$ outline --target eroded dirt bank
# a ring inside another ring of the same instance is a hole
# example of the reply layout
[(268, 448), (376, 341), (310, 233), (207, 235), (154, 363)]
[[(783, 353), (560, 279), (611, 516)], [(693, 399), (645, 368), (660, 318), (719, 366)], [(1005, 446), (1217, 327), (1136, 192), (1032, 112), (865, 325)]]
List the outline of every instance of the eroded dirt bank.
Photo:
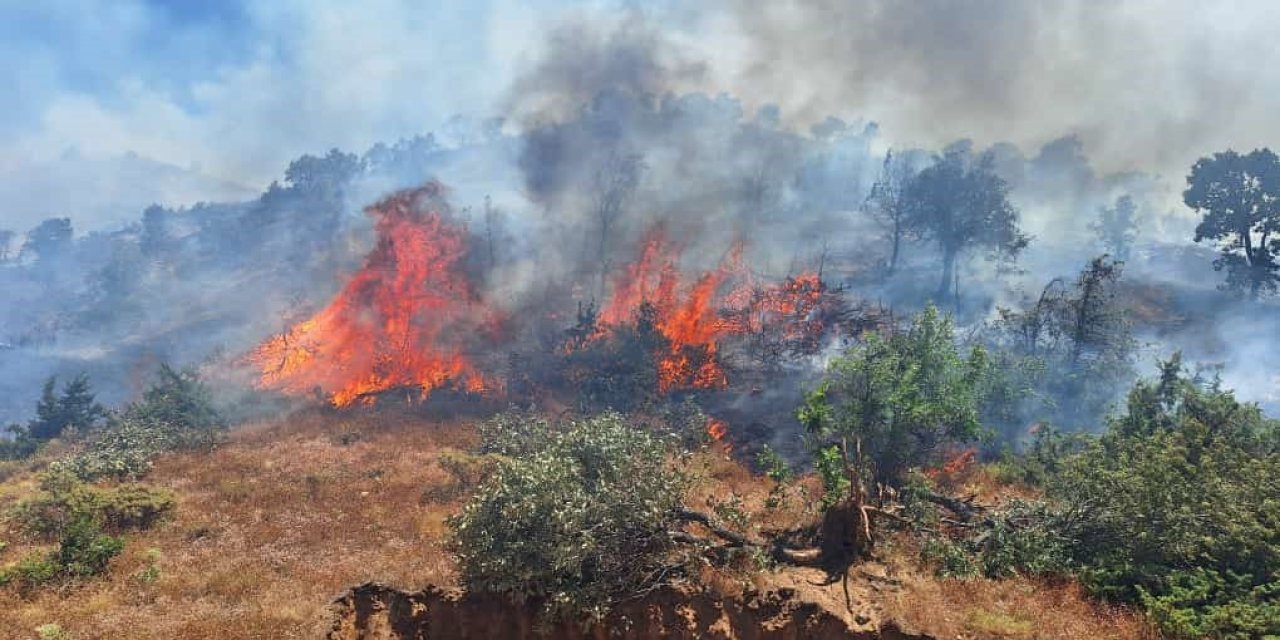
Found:
[(557, 638), (566, 640), (619, 638), (625, 640), (654, 638), (748, 640), (854, 639), (859, 640), (931, 640), (930, 636), (907, 633), (889, 623), (877, 629), (858, 630), (840, 616), (815, 603), (802, 601), (790, 590), (785, 589), (731, 599), (718, 598), (705, 593), (685, 593), (671, 589), (659, 591), (630, 604), (602, 626), (586, 630), (572, 623), (557, 624), (548, 629), (536, 629), (536, 607), (515, 605), (497, 596), (468, 594), (431, 587), (419, 592), (408, 592), (377, 583), (368, 583), (355, 587), (334, 602), (337, 619), (328, 640), (513, 640), (529, 638)]

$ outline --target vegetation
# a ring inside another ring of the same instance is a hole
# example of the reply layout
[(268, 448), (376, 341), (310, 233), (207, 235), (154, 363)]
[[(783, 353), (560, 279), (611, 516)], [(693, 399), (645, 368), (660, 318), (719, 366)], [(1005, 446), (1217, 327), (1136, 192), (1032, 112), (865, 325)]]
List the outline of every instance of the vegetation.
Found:
[(602, 616), (611, 604), (663, 583), (672, 542), (668, 532), (675, 529), (686, 480), (668, 465), (668, 446), (628, 424), (619, 414), (607, 414), (569, 424), (563, 432), (550, 435), (543, 429), (524, 429), (532, 436), (525, 455), (505, 461), (450, 523), (454, 535), (464, 584), (473, 589), (506, 593), (537, 599), (552, 613), (573, 612)]
[(1280, 173), (1280, 158), (1264, 147), (1242, 155), (1230, 149), (1199, 160), (1192, 167), (1183, 196), (1184, 203), (1204, 216), (1195, 232), (1195, 242), (1216, 241), (1221, 252), (1214, 264), (1215, 270), (1226, 271), (1225, 289), (1247, 293), (1253, 299), (1276, 292), (1280, 282), (1280, 264), (1276, 261), (1280, 250)]
[(956, 146), (949, 149), (930, 166), (919, 172), (906, 186), (902, 194), (908, 227), (921, 237), (936, 243), (942, 255), (943, 271), (936, 295), (937, 301), (946, 300), (953, 288), (958, 260), (965, 252), (977, 249), (989, 249), (995, 254), (1015, 258), (1030, 241), (1018, 228), (1018, 211), (1008, 202), (1008, 186), (994, 171), (994, 157), (987, 153), (974, 159), (966, 146)]
[(1097, 236), (1105, 253), (1122, 262), (1129, 260), (1133, 243), (1136, 237), (1137, 225), (1136, 221), (1137, 205), (1131, 195), (1122, 195), (1116, 199), (1112, 207), (1099, 207), (1098, 218), (1090, 227)]
[(1185, 637), (1251, 638), (1280, 633), (1280, 527), (1280, 439), (1280, 423), (1265, 418), (1256, 406), (1241, 403), (1216, 383), (1187, 378), (1178, 358), (1164, 364), (1160, 380), (1140, 383), (1129, 393), (1127, 410), (1113, 420), (1106, 435), (1077, 455), (1071, 456), (1049, 483), (1050, 493), (1071, 518), (1065, 530), (1072, 539), (1072, 554), (1088, 587), (1102, 596), (1141, 603), (1166, 632)]
[(36, 408), (37, 417), (28, 425), (27, 435), (37, 441), (45, 441), (58, 437), (67, 429), (73, 427), (81, 431), (87, 431), (98, 425), (106, 415), (105, 409), (96, 402), (86, 374), (79, 374), (65, 384), (60, 395), (56, 393), (57, 377), (50, 377), (46, 381)]
[[(874, 479), (887, 485), (900, 485), (908, 468), (928, 462), (939, 449), (947, 444), (973, 441), (983, 434), (978, 411), (990, 376), (986, 351), (976, 346), (963, 355), (956, 344), (951, 319), (932, 306), (917, 316), (906, 331), (885, 337), (872, 336), (830, 364), (826, 377), (800, 408), (798, 416), (812, 437), (819, 471), (830, 470), (838, 458), (831, 448), (835, 443), (859, 441), (863, 452), (874, 469)], [(839, 477), (834, 470), (823, 476)]]

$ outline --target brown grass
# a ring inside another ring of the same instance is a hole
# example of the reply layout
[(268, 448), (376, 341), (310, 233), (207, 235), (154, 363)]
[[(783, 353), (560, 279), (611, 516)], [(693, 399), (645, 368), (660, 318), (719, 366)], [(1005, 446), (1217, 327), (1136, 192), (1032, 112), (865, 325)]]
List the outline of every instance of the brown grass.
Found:
[[(372, 579), (415, 590), (431, 583), (447, 587), (455, 581), (453, 562), (444, 546), (447, 516), (456, 510), (470, 487), (458, 486), (456, 462), (475, 446), (475, 432), (468, 424), (386, 411), (316, 412), (239, 428), (217, 450), (163, 456), (146, 482), (172, 490), (179, 501), (174, 518), (149, 531), (130, 534), (125, 552), (113, 562), (110, 576), (74, 588), (46, 591), (27, 599), (0, 589), (0, 638), (35, 638), (37, 626), (56, 622), (76, 640), (105, 639), (321, 638), (332, 623), (329, 601), (353, 585)], [(1137, 616), (1093, 604), (1071, 584), (1053, 585), (1024, 580), (958, 582), (938, 579), (919, 567), (907, 545), (888, 544), (880, 561), (854, 574), (852, 618), (892, 618), (942, 638), (1153, 638)], [(717, 505), (736, 504), (747, 516), (746, 532), (757, 538), (812, 521), (818, 486), (812, 477), (801, 479), (775, 508), (765, 508), (773, 482), (752, 474), (719, 444), (690, 458), (686, 470), (696, 479), (687, 504), (714, 514)], [(799, 570), (759, 573), (746, 565), (703, 576), (715, 590), (730, 595), (745, 589), (785, 587), (844, 612), (842, 585), (817, 586), (822, 572)], [(5, 470), (9, 477), (0, 482), (0, 509), (34, 492), (38, 462)], [(956, 480), (959, 487), (1018, 494), (976, 471)], [(0, 563), (15, 562), (30, 546), (15, 544), (0, 553)], [(890, 582), (871, 582), (860, 574), (892, 575)], [(160, 574), (153, 581), (142, 578), (153, 562)]]
[[(147, 482), (173, 490), (178, 497), (176, 517), (153, 530), (130, 535), (124, 553), (112, 563), (112, 577), (59, 592), (45, 592), (24, 601), (11, 592), (0, 592), (0, 637), (31, 638), (40, 624), (57, 623), (78, 640), (97, 638), (313, 638), (322, 636), (331, 622), (327, 603), (354, 583), (375, 579), (409, 587), (452, 582), (452, 563), (442, 546), (444, 519), (458, 505), (431, 501), (428, 486), (452, 481), (434, 462), (443, 451), (472, 446), (473, 432), (460, 424), (432, 423), (402, 415), (367, 412), (341, 416), (305, 415), (280, 423), (248, 426), (233, 433), (228, 443), (213, 452), (172, 455), (160, 459)], [(34, 490), (33, 472), (18, 472), (0, 488), (0, 498), (6, 505)], [(158, 557), (159, 578), (148, 583), (137, 577), (150, 564), (149, 551)], [(14, 562), (28, 548), (16, 545), (1, 556), (4, 562)]]

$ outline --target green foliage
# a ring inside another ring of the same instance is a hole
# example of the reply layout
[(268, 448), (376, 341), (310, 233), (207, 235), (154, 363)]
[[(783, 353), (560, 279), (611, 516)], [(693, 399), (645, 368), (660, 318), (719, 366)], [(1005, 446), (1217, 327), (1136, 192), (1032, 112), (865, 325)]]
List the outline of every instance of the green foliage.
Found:
[(814, 466), (822, 482), (823, 490), (823, 495), (821, 499), (821, 508), (825, 510), (830, 508), (847, 496), (852, 487), (851, 481), (844, 468), (843, 457), (838, 446), (832, 445), (818, 450), (814, 458)]
[(40, 640), (72, 640), (72, 635), (59, 625), (55, 623), (48, 623), (38, 626), (35, 630)]
[(53, 463), (51, 467), (67, 470), (86, 482), (101, 478), (125, 479), (142, 477), (150, 470), (153, 458), (164, 451), (187, 448), (204, 448), (212, 446), (226, 423), (214, 407), (210, 393), (193, 371), (177, 371), (163, 364), (157, 378), (140, 400), (131, 404), (123, 412), (113, 416), (106, 427), (90, 435), (83, 450)]
[(1280, 610), (1276, 599), (1280, 562), (1280, 457), (1275, 446), (1278, 422), (1265, 418), (1256, 406), (1241, 403), (1220, 387), (1186, 378), (1177, 358), (1163, 366), (1161, 379), (1137, 384), (1129, 395), (1126, 412), (1113, 420), (1107, 434), (1067, 460), (1048, 486), (1068, 516), (1061, 529), (1072, 538), (1071, 553), (1087, 586), (1102, 596), (1144, 604), (1167, 632), (1188, 637), (1204, 636), (1241, 638), (1280, 633)]
[(1133, 355), (1136, 348), (1126, 311), (1118, 301), (1122, 264), (1103, 256), (1091, 260), (1072, 284), (1058, 278), (1047, 285), (1036, 300), (1019, 310), (1001, 308), (989, 342), (995, 352), (993, 360), (1001, 372), (984, 402), (983, 419), (999, 431), (1005, 442), (1017, 443), (1026, 424), (1048, 422), (1076, 431), (1095, 429), (1123, 388), (1133, 380)]
[(37, 417), (28, 424), (27, 435), (38, 441), (45, 441), (58, 437), (70, 426), (82, 431), (88, 431), (97, 425), (106, 414), (104, 408), (96, 402), (86, 375), (81, 373), (65, 384), (60, 395), (56, 393), (56, 377), (51, 377), (46, 380), (36, 409)]
[(963, 357), (956, 346), (950, 318), (930, 307), (914, 318), (909, 330), (884, 337), (874, 335), (831, 363), (825, 379), (798, 410), (798, 418), (820, 445), (814, 449), (819, 457), (830, 456), (828, 445), (833, 440), (861, 441), (862, 449), (874, 466), (877, 481), (897, 486), (910, 467), (928, 462), (942, 445), (971, 441), (982, 435), (978, 410), (990, 376), (986, 352), (976, 347)]
[(211, 392), (194, 370), (177, 370), (163, 363), (157, 373), (157, 378), (144, 393), (142, 399), (128, 406), (123, 413), (123, 419), (155, 424), (166, 424), (171, 426), (177, 438), (174, 444), (187, 447), (212, 445), (218, 432), (226, 426), (226, 421), (215, 407)]
[(84, 484), (65, 471), (51, 470), (41, 476), (41, 492), (38, 496), (18, 503), (8, 515), (28, 535), (52, 540), (64, 535), (74, 523), (85, 520), (95, 523), (112, 532), (149, 528), (172, 513), (176, 502), (169, 491), (136, 484), (130, 484), (107, 488)]
[(610, 604), (662, 582), (664, 557), (671, 544), (668, 535), (687, 483), (667, 461), (668, 446), (629, 425), (618, 414), (608, 413), (582, 421), (576, 421), (538, 441), (538, 445), (519, 457), (506, 459), (450, 524), (464, 582), (471, 589), (513, 594), (541, 601), (549, 613), (603, 615)]
[(974, 158), (967, 147), (952, 146), (930, 166), (921, 171), (907, 182), (901, 196), (906, 229), (922, 238), (935, 242), (942, 253), (944, 269), (937, 294), (938, 299), (946, 299), (950, 291), (957, 261), (964, 252), (978, 248), (990, 249), (992, 254), (1013, 257), (1028, 245), (1029, 239), (1018, 227), (1018, 212), (1008, 200), (1008, 185), (995, 173), (993, 156), (989, 153)]
[(1227, 273), (1222, 289), (1247, 293), (1253, 298), (1275, 293), (1280, 285), (1280, 198), (1280, 159), (1270, 149), (1262, 148), (1243, 155), (1230, 150), (1196, 161), (1187, 178), (1188, 187), (1183, 193), (1184, 203), (1204, 216), (1195, 231), (1195, 242), (1215, 241), (1221, 250), (1213, 268)]
[(92, 481), (101, 478), (125, 479), (142, 477), (151, 470), (153, 457), (162, 452), (173, 449), (181, 439), (180, 429), (169, 423), (126, 414), (118, 418), (107, 428), (91, 436), (84, 449), (50, 464), (52, 469), (70, 472), (81, 480)]
[(554, 431), (554, 426), (544, 416), (532, 409), (523, 411), (517, 410), (504, 411), (481, 423), (478, 428), (481, 443), (480, 447), (481, 453), (489, 453), (512, 457), (522, 456), (544, 447)]
[(104, 534), (96, 522), (88, 518), (81, 518), (71, 523), (64, 532), (57, 549), (47, 554), (32, 554), (0, 573), (0, 585), (12, 586), (24, 594), (47, 584), (71, 582), (104, 574), (111, 560), (123, 550), (124, 542), (122, 538)]

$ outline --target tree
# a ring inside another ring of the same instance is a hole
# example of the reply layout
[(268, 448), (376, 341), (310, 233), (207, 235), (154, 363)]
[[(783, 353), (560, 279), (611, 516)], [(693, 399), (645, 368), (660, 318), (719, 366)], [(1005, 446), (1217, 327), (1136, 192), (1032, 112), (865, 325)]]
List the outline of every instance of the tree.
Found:
[(69, 218), (50, 218), (43, 221), (37, 226), (28, 232), (26, 241), (23, 247), (23, 252), (31, 251), (35, 253), (39, 261), (43, 262), (53, 260), (64, 254), (71, 244), (73, 233), (71, 222)]
[(142, 250), (145, 255), (153, 257), (158, 255), (164, 251), (170, 243), (169, 214), (163, 207), (153, 204), (145, 209), (143, 213), (141, 237), (140, 241)]
[(1132, 359), (1136, 345), (1131, 333), (1127, 312), (1118, 302), (1118, 290), (1123, 264), (1104, 255), (1093, 259), (1070, 285), (1063, 279), (1055, 279), (1046, 286), (1036, 300), (1021, 310), (1000, 308), (992, 345), (1005, 376), (1026, 375), (1015, 386), (1034, 390), (1032, 394), (1021, 396), (1020, 401), (1029, 397), (1041, 402), (1002, 413), (1008, 421), (1000, 429), (1011, 437), (1031, 422), (1046, 421), (1078, 429), (1087, 429), (1096, 425), (1121, 388), (1131, 382), (1133, 374)]
[(4, 229), (0, 229), (0, 265), (9, 261), (13, 240), (15, 236), (15, 231)]
[(1262, 148), (1245, 155), (1229, 150), (1196, 161), (1187, 178), (1188, 187), (1183, 194), (1184, 202), (1204, 217), (1195, 230), (1195, 242), (1216, 241), (1221, 254), (1214, 264), (1215, 270), (1227, 272), (1224, 289), (1240, 292), (1248, 291), (1251, 299), (1276, 292), (1280, 279), (1280, 265), (1276, 262), (1280, 249), (1280, 160), (1270, 149)]
[(976, 346), (963, 355), (956, 345), (951, 319), (931, 306), (914, 318), (908, 330), (885, 337), (874, 335), (831, 363), (825, 378), (799, 409), (798, 417), (813, 438), (817, 455), (831, 457), (831, 444), (858, 441), (873, 467), (875, 480), (893, 487), (900, 484), (908, 468), (928, 462), (941, 446), (951, 442), (972, 441), (980, 436), (979, 409), (989, 375), (986, 351)]
[(891, 243), (891, 253), (885, 275), (892, 275), (898, 263), (902, 241), (909, 235), (910, 229), (908, 225), (905, 191), (914, 174), (906, 159), (895, 155), (891, 151), (886, 154), (880, 175), (872, 187), (866, 203), (871, 213), (887, 227)]
[(37, 417), (28, 424), (28, 435), (37, 440), (49, 440), (61, 435), (66, 428), (73, 426), (82, 430), (92, 429), (106, 414), (105, 409), (95, 401), (95, 396), (91, 389), (87, 375), (81, 373), (64, 385), (61, 395), (56, 394), (56, 377), (52, 376), (47, 379), (43, 387), (41, 397), (37, 404)]
[(1117, 198), (1112, 207), (1099, 207), (1098, 218), (1091, 226), (1107, 253), (1120, 261), (1128, 261), (1132, 244), (1136, 236), (1136, 215), (1137, 207), (1131, 196), (1124, 195)]
[(1008, 202), (1008, 186), (994, 171), (994, 156), (988, 152), (974, 159), (966, 146), (954, 146), (908, 182), (903, 196), (908, 228), (925, 238), (936, 242), (942, 254), (943, 272), (936, 296), (937, 300), (945, 300), (952, 285), (957, 261), (966, 251), (977, 248), (991, 249), (997, 255), (1015, 257), (1030, 241), (1018, 228), (1018, 211)]
[(610, 264), (608, 258), (610, 245), (616, 225), (624, 212), (629, 201), (638, 186), (645, 167), (642, 155), (630, 153), (619, 153), (615, 151), (601, 164), (594, 174), (593, 191), (593, 212), (597, 229), (597, 248), (599, 272), (599, 295), (604, 298)]

